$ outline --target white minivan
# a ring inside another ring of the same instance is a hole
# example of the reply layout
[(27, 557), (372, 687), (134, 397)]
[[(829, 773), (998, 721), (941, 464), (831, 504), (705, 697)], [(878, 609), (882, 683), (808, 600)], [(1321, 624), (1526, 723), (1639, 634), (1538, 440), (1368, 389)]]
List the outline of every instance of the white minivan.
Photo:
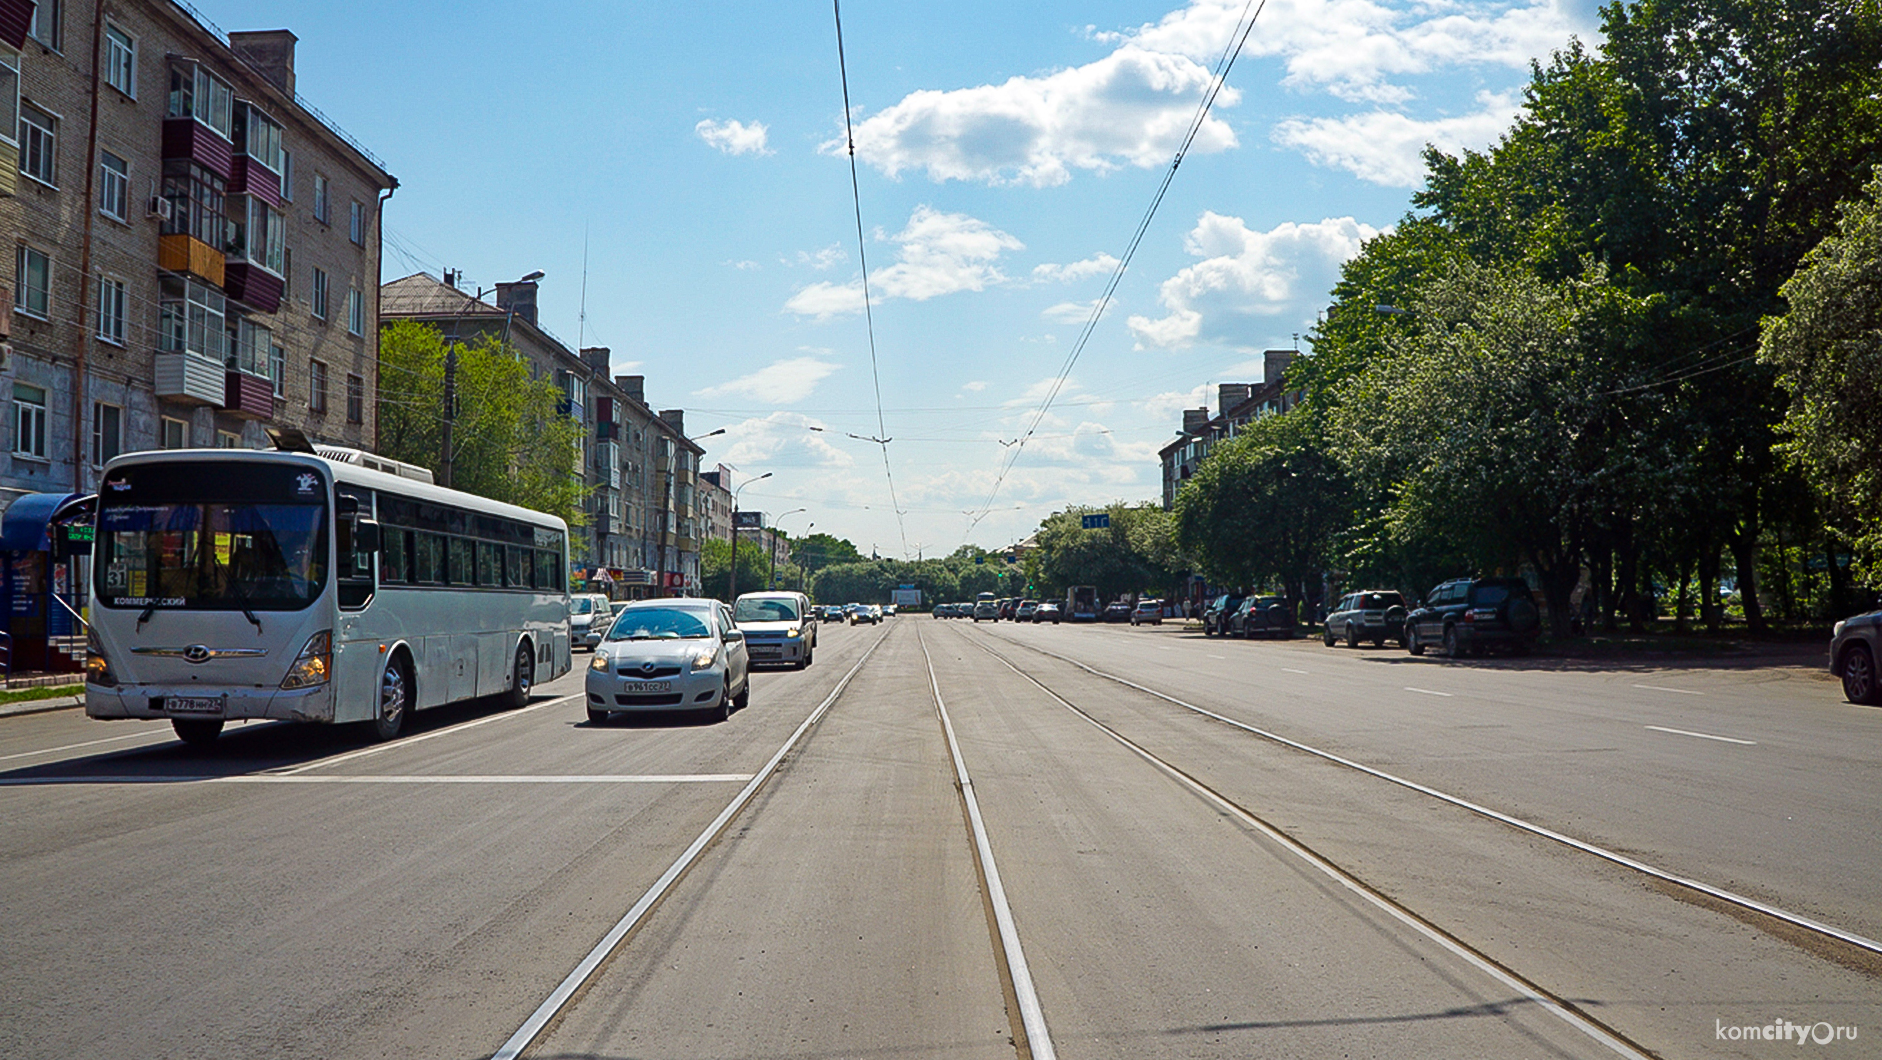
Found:
[(818, 624), (817, 613), (804, 594), (796, 592), (758, 592), (740, 595), (734, 603), (733, 620), (745, 635), (751, 664), (789, 664), (800, 670), (811, 665), (817, 638)]

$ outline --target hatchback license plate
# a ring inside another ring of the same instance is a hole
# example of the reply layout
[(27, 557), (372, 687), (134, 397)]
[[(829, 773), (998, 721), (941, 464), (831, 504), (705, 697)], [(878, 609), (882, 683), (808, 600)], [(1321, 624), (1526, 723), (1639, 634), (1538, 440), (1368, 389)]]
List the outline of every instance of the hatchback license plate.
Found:
[(671, 691), (671, 681), (630, 681), (624, 683), (623, 692), (628, 694), (639, 693), (654, 693)]
[(167, 697), (164, 704), (167, 712), (173, 714), (191, 714), (222, 715), (225, 709), (225, 697)]

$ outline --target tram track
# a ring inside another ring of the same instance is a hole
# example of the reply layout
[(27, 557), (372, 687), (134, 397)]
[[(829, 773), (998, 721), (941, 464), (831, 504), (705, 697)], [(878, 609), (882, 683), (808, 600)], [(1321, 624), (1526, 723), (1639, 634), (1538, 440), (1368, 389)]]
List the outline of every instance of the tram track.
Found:
[[(1064, 663), (1094, 677), (1123, 686), (1260, 739), (1413, 792), (1629, 871), (1656, 886), (1691, 895), (1694, 899), (1750, 921), (1779, 937), (1796, 939), (1800, 935), (1818, 944), (1808, 947), (1848, 966), (1873, 970), (1882, 956), (1882, 942), (1724, 888), (1673, 872), (1607, 848), (1272, 731), (1267, 730), (1045, 648), (993, 633), (1003, 643)], [(978, 644), (1009, 666), (1013, 663)]]

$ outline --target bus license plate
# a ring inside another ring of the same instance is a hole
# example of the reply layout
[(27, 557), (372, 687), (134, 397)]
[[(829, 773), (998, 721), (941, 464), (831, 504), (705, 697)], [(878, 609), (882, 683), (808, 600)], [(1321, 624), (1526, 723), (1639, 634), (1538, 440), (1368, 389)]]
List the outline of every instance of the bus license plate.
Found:
[(165, 701), (166, 712), (173, 714), (195, 714), (220, 715), (224, 713), (226, 697), (168, 697)]
[(625, 682), (623, 690), (626, 693), (655, 693), (671, 691), (671, 682), (665, 681), (631, 681)]

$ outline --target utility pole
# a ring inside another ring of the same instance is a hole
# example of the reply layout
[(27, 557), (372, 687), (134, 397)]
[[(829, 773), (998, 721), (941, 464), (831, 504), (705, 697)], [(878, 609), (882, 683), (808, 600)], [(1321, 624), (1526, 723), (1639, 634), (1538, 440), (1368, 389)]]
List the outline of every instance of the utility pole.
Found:
[(454, 336), (448, 342), (444, 368), (444, 387), (442, 437), (442, 485), (447, 488), (453, 487), (454, 452), (453, 447), (453, 429), (457, 409), (456, 378), (458, 364), (457, 341)]

